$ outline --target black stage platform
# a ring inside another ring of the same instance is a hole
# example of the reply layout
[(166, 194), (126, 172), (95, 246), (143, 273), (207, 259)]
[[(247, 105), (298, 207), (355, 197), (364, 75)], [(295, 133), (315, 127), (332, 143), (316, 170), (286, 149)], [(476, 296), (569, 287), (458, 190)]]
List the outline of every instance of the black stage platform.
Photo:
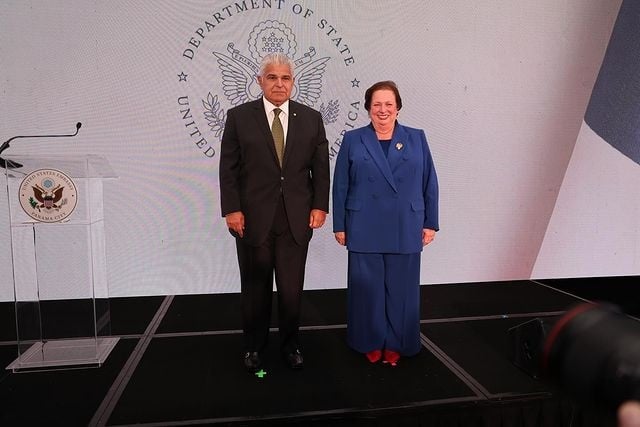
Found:
[[(273, 425), (334, 426), (614, 426), (604, 415), (579, 407), (544, 382), (535, 379), (510, 363), (507, 329), (535, 318), (552, 321), (570, 306), (585, 299), (613, 301), (635, 316), (640, 311), (635, 296), (636, 278), (498, 282), (422, 286), (422, 340), (424, 348), (418, 356), (401, 360), (397, 367), (380, 364), (373, 365), (345, 345), (346, 290), (305, 291), (302, 341), (305, 353), (305, 369), (294, 372), (285, 367), (278, 354), (276, 331), (273, 337), (264, 377), (247, 374), (242, 367), (239, 296), (235, 294), (124, 298), (110, 299), (112, 334), (121, 338), (104, 365), (99, 368), (44, 372), (16, 373), (0, 372), (0, 426), (91, 426)], [(17, 357), (12, 303), (2, 303), (0, 309), (0, 364), (5, 367)]]

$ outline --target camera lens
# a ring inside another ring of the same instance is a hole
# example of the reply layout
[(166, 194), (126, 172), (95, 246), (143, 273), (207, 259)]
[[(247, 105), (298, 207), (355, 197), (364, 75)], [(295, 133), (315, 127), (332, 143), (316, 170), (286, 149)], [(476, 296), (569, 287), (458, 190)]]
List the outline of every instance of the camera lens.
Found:
[(616, 306), (605, 304), (582, 304), (572, 308), (556, 322), (545, 340), (542, 358), (543, 374), (558, 384), (560, 388), (580, 401), (587, 404), (595, 404), (610, 409), (614, 409), (627, 400), (640, 398), (640, 322), (622, 313)]

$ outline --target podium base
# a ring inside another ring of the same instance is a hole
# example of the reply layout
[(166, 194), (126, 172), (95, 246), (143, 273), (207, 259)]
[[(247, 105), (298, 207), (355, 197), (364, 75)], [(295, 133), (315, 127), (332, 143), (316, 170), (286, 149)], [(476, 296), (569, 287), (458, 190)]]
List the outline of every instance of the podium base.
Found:
[(99, 367), (105, 362), (108, 356), (119, 340), (119, 337), (107, 337), (103, 338), (72, 339), (41, 341), (37, 342), (5, 368), (15, 373), (24, 372), (59, 370)]

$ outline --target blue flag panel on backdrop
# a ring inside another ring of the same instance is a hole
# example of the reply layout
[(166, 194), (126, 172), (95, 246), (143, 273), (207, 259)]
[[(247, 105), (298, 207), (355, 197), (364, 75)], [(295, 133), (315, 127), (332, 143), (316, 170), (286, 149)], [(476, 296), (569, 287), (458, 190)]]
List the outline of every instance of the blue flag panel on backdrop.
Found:
[(622, 3), (618, 16), (585, 116), (585, 121), (591, 128), (595, 132), (615, 148), (640, 165), (640, 2), (636, 0), (626, 0)]

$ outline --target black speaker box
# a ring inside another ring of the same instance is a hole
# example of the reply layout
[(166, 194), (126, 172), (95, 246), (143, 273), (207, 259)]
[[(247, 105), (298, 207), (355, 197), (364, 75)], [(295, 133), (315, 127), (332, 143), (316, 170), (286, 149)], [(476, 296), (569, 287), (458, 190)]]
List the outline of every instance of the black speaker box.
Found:
[(508, 329), (508, 335), (510, 355), (510, 359), (513, 364), (534, 378), (539, 379), (541, 375), (541, 359), (545, 340), (555, 321), (547, 319), (535, 318)]

